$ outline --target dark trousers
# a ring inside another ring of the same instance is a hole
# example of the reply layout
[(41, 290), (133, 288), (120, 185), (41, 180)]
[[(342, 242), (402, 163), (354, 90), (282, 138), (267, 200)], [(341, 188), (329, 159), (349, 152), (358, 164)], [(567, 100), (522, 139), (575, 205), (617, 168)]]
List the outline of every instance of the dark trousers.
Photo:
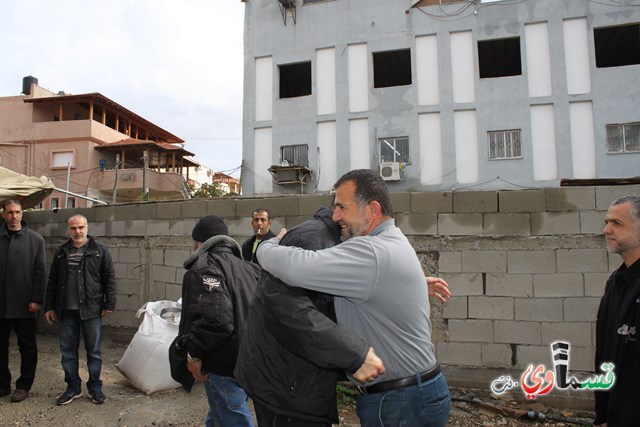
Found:
[(254, 409), (257, 421), (259, 427), (332, 427), (331, 423), (312, 422), (282, 415), (277, 415), (266, 408), (258, 404), (254, 400)]
[(20, 319), (0, 319), (0, 389), (6, 390), (11, 388), (11, 374), (9, 368), (9, 342), (11, 329), (13, 329), (17, 338), (18, 348), (20, 353), (21, 359), (20, 377), (16, 380), (16, 389), (30, 390), (33, 384), (35, 377), (37, 362), (36, 327), (36, 318), (22, 318)]

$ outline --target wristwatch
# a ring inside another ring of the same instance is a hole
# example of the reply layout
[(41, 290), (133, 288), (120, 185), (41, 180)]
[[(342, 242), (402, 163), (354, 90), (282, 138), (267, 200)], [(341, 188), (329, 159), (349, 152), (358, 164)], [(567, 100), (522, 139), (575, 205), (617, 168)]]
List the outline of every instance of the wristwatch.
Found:
[(191, 363), (198, 363), (202, 361), (201, 359), (192, 357), (188, 352), (187, 354), (187, 361)]

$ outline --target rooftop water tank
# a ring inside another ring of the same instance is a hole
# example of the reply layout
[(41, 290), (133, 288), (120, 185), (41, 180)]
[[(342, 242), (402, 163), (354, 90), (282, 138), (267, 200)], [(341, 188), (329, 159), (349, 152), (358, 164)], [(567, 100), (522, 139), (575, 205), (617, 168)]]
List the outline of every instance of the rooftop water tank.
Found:
[(22, 93), (26, 95), (30, 95), (31, 93), (31, 85), (34, 84), (38, 85), (38, 79), (32, 76), (25, 76), (27, 77), (23, 77), (22, 92)]

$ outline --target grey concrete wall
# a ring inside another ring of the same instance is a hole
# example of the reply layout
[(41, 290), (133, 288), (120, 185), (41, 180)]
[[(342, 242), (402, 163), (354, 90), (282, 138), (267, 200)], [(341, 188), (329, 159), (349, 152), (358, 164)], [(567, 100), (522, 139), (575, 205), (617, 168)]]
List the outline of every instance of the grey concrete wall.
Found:
[[(603, 218), (610, 203), (619, 196), (640, 192), (640, 185), (607, 187), (574, 187), (509, 191), (419, 193), (396, 193), (392, 195), (397, 224), (409, 238), (428, 274), (441, 276), (449, 282), (454, 297), (445, 304), (432, 302), (433, 334), (438, 360), (450, 370), (450, 381), (487, 385), (487, 381), (507, 372), (522, 372), (530, 362), (551, 365), (550, 342), (567, 339), (571, 344), (571, 370), (593, 371), (596, 311), (608, 274), (622, 262), (617, 255), (608, 255), (602, 234)], [(24, 217), (47, 241), (49, 258), (64, 238), (67, 220), (73, 213), (81, 213), (88, 217), (90, 233), (109, 245), (114, 259), (117, 277), (117, 310), (104, 320), (111, 328), (132, 333), (139, 323), (134, 314), (144, 302), (163, 299), (178, 300), (183, 272), (182, 264), (192, 248), (190, 233), (196, 221), (206, 214), (216, 214), (224, 218), (233, 237), (241, 244), (251, 233), (250, 216), (254, 208), (265, 207), (271, 211), (274, 230), (295, 225), (308, 218), (321, 206), (329, 206), (330, 196), (297, 195), (260, 198), (243, 198), (93, 207), (86, 209), (26, 212)]]

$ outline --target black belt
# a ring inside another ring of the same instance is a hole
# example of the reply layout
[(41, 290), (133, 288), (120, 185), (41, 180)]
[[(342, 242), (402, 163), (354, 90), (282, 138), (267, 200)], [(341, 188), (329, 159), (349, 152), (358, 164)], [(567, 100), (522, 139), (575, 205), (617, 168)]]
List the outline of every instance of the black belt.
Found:
[[(366, 394), (371, 394), (412, 386), (418, 384), (417, 375), (414, 375), (409, 377), (398, 379), (381, 382), (367, 387), (358, 387)], [(438, 363), (434, 368), (419, 375), (421, 381), (425, 382), (433, 378), (442, 371)]]

